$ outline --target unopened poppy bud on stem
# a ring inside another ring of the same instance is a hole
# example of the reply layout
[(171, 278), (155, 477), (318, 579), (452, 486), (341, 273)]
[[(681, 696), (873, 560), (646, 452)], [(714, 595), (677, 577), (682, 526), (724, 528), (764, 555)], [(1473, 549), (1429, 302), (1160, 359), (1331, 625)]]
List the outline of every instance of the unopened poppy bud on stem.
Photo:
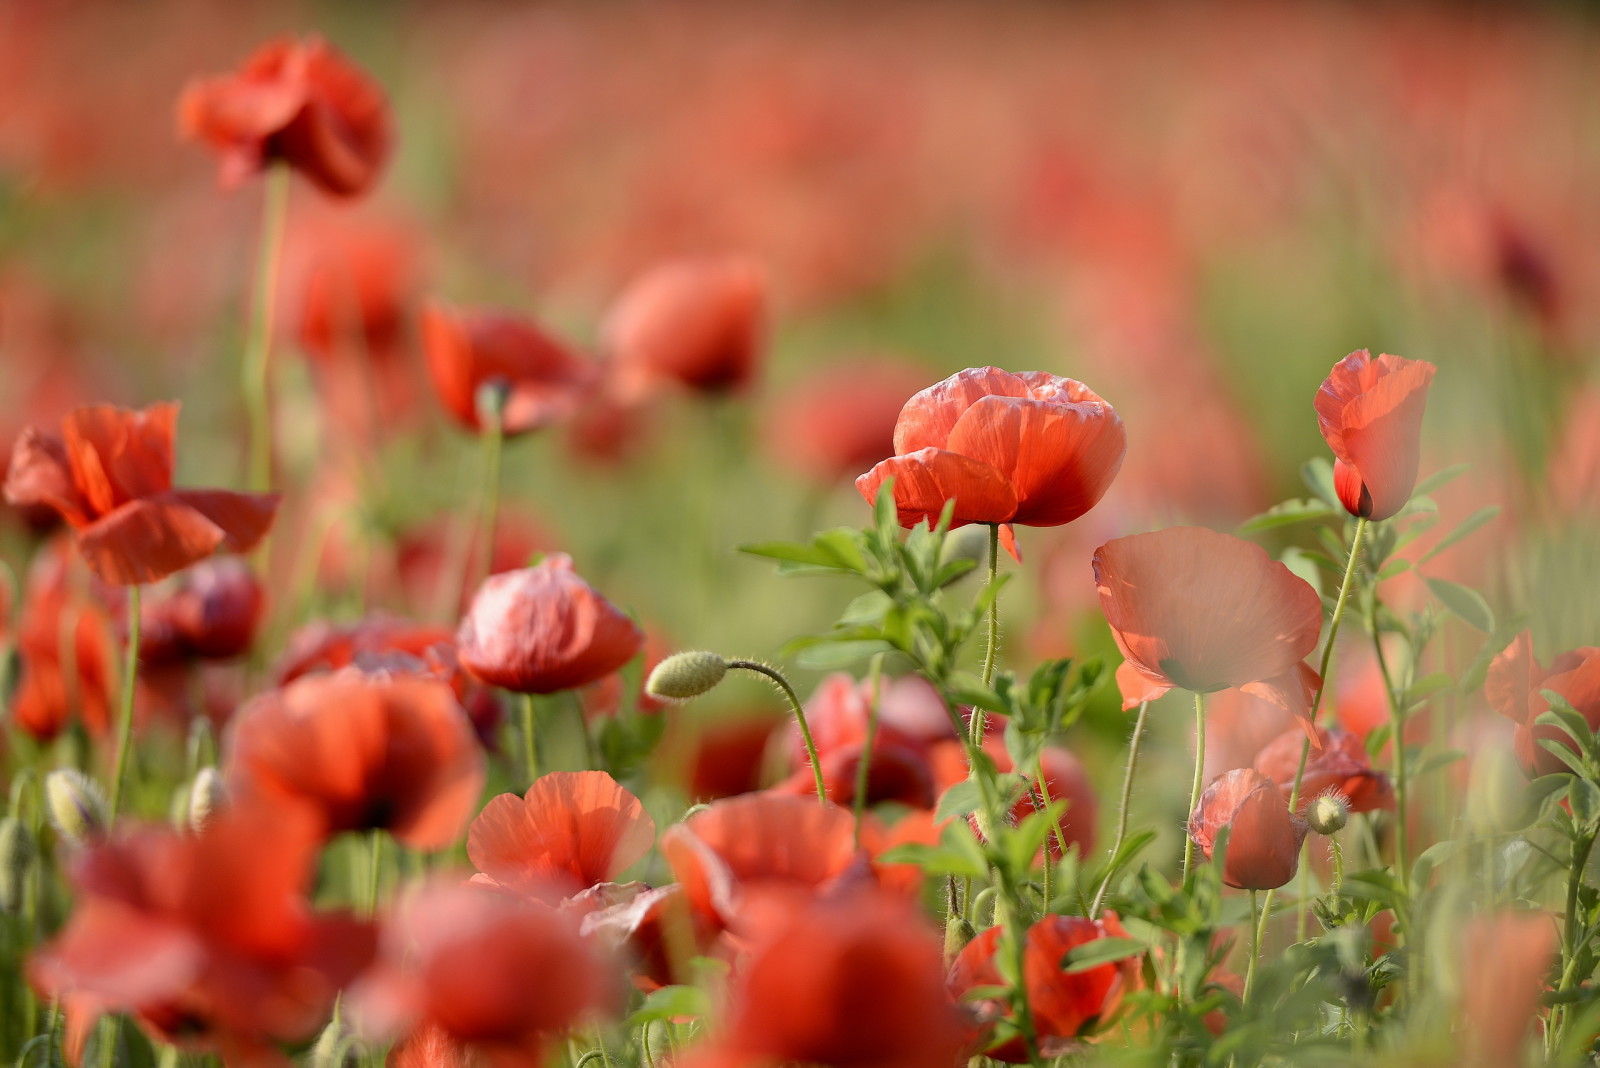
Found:
[(35, 839), (25, 823), (13, 815), (0, 820), (0, 911), (15, 913), (22, 908), (27, 883), (37, 852)]
[(475, 406), (480, 423), (484, 425), (498, 424), (505, 410), (511, 390), (511, 383), (503, 376), (496, 375), (486, 379), (478, 385), (474, 395)]
[(198, 771), (191, 786), (187, 818), (190, 829), (198, 833), (207, 825), (226, 803), (227, 795), (220, 770), (213, 766), (205, 766)]
[(728, 662), (718, 654), (707, 651), (691, 651), (674, 654), (661, 661), (650, 674), (646, 684), (646, 692), (653, 696), (675, 700), (686, 700), (706, 693), (722, 681), (728, 668)]
[(1311, 829), (1317, 833), (1326, 836), (1335, 834), (1346, 825), (1350, 808), (1345, 798), (1337, 793), (1328, 793), (1315, 798), (1307, 814), (1307, 819)]
[(108, 804), (102, 790), (92, 779), (75, 769), (58, 769), (45, 776), (45, 791), (47, 806), (51, 822), (59, 834), (75, 844), (82, 844), (103, 834), (108, 826)]

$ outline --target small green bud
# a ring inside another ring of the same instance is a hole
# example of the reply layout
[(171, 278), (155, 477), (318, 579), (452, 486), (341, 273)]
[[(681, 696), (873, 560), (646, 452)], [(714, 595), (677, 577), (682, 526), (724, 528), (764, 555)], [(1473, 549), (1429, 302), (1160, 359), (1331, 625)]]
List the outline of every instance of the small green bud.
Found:
[(661, 661), (651, 673), (646, 683), (646, 692), (652, 696), (675, 700), (685, 700), (704, 694), (720, 683), (728, 669), (727, 661), (717, 654), (706, 651), (693, 651), (674, 654)]
[(37, 852), (35, 838), (26, 824), (13, 815), (0, 820), (0, 909), (8, 913), (18, 913), (22, 907), (27, 883)]
[(1342, 795), (1335, 793), (1327, 793), (1315, 798), (1308, 811), (1307, 820), (1312, 830), (1325, 836), (1334, 834), (1346, 825), (1349, 812), (1348, 802)]
[(958, 956), (962, 949), (976, 937), (976, 929), (967, 919), (957, 916), (947, 924), (945, 931), (944, 958), (947, 963), (952, 961)]
[(488, 378), (478, 385), (474, 398), (475, 406), (479, 421), (485, 425), (498, 425), (507, 405), (512, 385), (504, 376), (496, 375)]
[(190, 788), (188, 811), (188, 822), (190, 829), (199, 834), (227, 802), (227, 793), (220, 773), (214, 765), (200, 768)]
[(109, 805), (102, 790), (92, 779), (75, 769), (58, 769), (45, 776), (45, 795), (50, 821), (62, 838), (81, 846), (104, 834), (109, 822)]

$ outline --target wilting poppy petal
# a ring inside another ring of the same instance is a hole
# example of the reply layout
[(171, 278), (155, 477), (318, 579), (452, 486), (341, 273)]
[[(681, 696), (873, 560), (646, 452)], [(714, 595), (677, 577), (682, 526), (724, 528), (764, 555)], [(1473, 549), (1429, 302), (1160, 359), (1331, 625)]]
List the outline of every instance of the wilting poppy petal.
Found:
[(1377, 520), (1390, 518), (1405, 505), (1415, 485), (1420, 454), (1421, 426), (1428, 390), (1436, 368), (1430, 363), (1383, 354), (1373, 360), (1368, 350), (1357, 350), (1336, 365), (1317, 393), (1315, 405), (1322, 434), (1344, 470), (1336, 473), (1340, 500), (1351, 514)]
[(1299, 854), (1308, 827), (1304, 821), (1289, 813), (1284, 795), (1273, 781), (1254, 769), (1236, 769), (1221, 776), (1206, 789), (1188, 822), (1188, 834), (1210, 860), (1219, 832), (1229, 830), (1223, 880), (1227, 885), (1242, 889), (1274, 889), (1287, 883), (1297, 871)]
[(857, 489), (868, 502), (874, 502), (883, 483), (890, 478), (894, 479), (893, 489), (899, 520), (902, 526), (909, 527), (921, 522), (936, 523), (947, 501), (956, 500), (952, 524), (981, 523), (1003, 523), (1011, 518), (1016, 508), (1015, 494), (1001, 473), (987, 464), (955, 453), (929, 448), (914, 453), (892, 457), (881, 462), (856, 480)]

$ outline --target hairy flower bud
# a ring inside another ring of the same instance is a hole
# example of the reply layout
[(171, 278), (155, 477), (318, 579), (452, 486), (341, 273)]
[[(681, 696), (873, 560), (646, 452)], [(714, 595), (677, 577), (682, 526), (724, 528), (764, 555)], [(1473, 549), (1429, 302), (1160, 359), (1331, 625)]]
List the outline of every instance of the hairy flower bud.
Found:
[(1307, 813), (1307, 820), (1312, 830), (1325, 836), (1334, 834), (1346, 825), (1349, 812), (1349, 806), (1345, 798), (1337, 793), (1326, 793), (1316, 798), (1312, 803)]
[(0, 820), (0, 911), (15, 913), (22, 909), (27, 883), (37, 852), (35, 839), (26, 824), (13, 815)]
[(661, 661), (651, 673), (646, 684), (646, 692), (653, 696), (676, 700), (685, 700), (704, 694), (719, 684), (725, 675), (728, 667), (727, 661), (718, 654), (706, 651), (692, 651), (674, 654)]
[(45, 778), (45, 795), (50, 821), (60, 835), (75, 844), (81, 845), (105, 833), (109, 822), (109, 807), (103, 792), (96, 782), (75, 768), (53, 770)]
[(227, 794), (220, 771), (215, 766), (205, 766), (198, 771), (190, 788), (187, 820), (190, 829), (198, 833), (203, 829), (227, 802)]

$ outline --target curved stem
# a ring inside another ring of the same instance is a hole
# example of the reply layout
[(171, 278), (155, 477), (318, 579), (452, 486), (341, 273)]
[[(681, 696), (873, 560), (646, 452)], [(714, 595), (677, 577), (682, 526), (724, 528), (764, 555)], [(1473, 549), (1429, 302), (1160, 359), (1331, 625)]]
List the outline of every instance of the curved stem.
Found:
[[(987, 614), (987, 640), (981, 678), (983, 686), (987, 688), (991, 685), (995, 668), (999, 636), (998, 599), (991, 599)], [(999, 525), (990, 523), (988, 555), (988, 583), (992, 585), (998, 577)], [(970, 725), (970, 734), (974, 744), (981, 745), (984, 739), (986, 715), (982, 708), (973, 707)]]
[(824, 803), (828, 800), (817, 750), (799, 697), (784, 675), (776, 669), (758, 662), (745, 660), (732, 660), (727, 663), (728, 669), (744, 669), (764, 675), (776, 684), (788, 700), (799, 727), (812, 769), (819, 801)]
[(1125, 840), (1128, 824), (1130, 798), (1149, 701), (1141, 702), (1130, 742), (1129, 753), (1121, 795), (1119, 816), (1115, 838), (1111, 850), (1110, 865), (1099, 887), (1088, 912), (1089, 919), (1096, 919), (1116, 870), (1116, 862)]
[(114, 826), (119, 809), (130, 755), (141, 629), (140, 585), (131, 585), (128, 596), (128, 633), (118, 720), (115, 761), (109, 807), (108, 826)]
[(521, 712), (522, 736), (526, 776), (530, 786), (539, 776), (535, 728), (535, 700), (533, 694), (524, 694)]
[(259, 492), (270, 488), (272, 476), (272, 442), (270, 380), (270, 355), (275, 313), (276, 281), (281, 250), (289, 187), (290, 168), (279, 163), (271, 167), (265, 177), (262, 224), (259, 238), (251, 328), (242, 365), (242, 381), (249, 431), (249, 489)]
[[(1203, 773), (1205, 749), (1205, 724), (1203, 694), (1195, 691), (1195, 725), (1196, 747), (1195, 768), (1192, 783), (1189, 807), (1185, 817), (1186, 823), (1199, 804), (1203, 782)], [(1186, 890), (1190, 887), (1193, 868), (1194, 841), (1185, 829), (1185, 847), (1182, 877), (1182, 884)]]

